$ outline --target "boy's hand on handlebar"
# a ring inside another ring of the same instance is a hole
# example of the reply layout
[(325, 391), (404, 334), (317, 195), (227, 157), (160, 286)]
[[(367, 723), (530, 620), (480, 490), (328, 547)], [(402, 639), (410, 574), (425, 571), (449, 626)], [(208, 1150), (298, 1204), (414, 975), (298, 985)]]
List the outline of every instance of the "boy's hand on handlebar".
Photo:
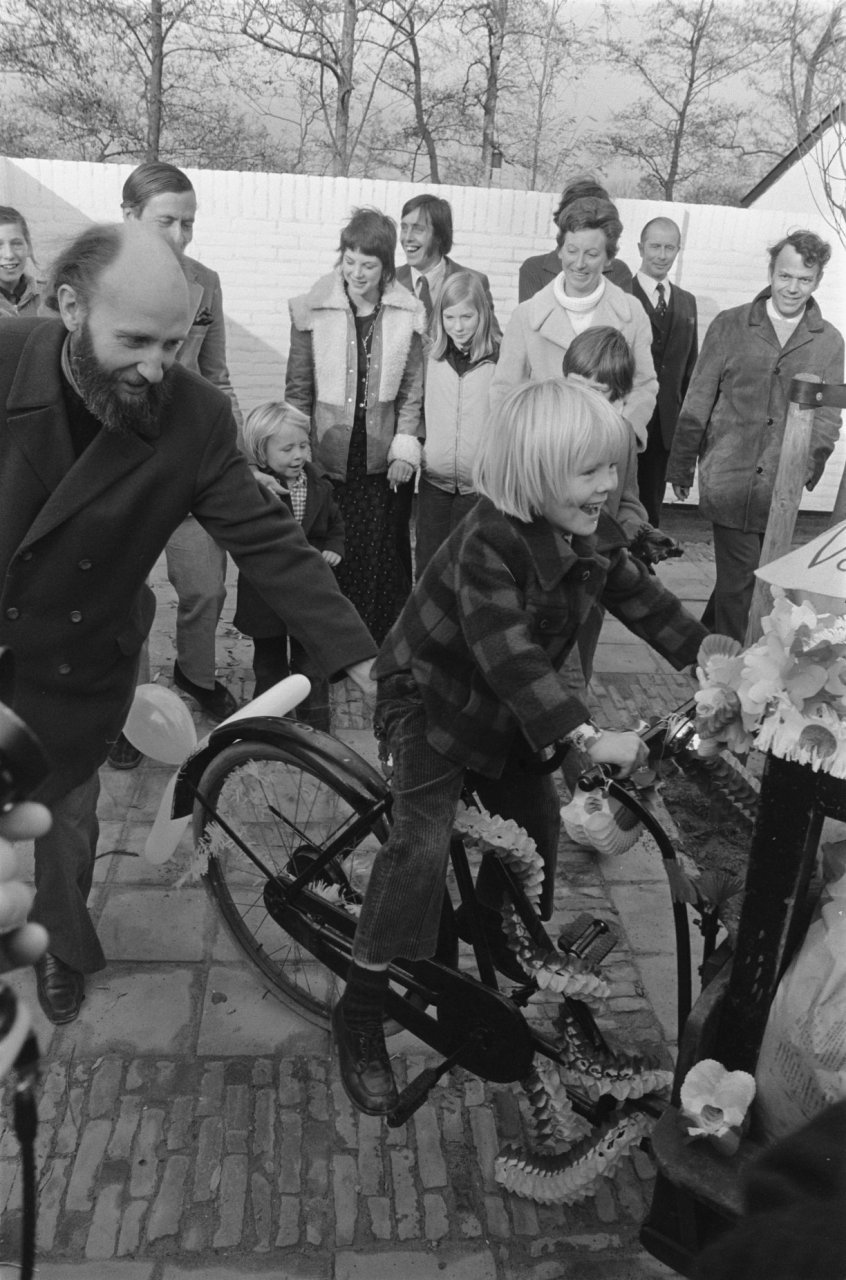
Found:
[(633, 731), (625, 731), (621, 732), (604, 730), (599, 738), (587, 748), (587, 753), (595, 764), (617, 766), (621, 777), (628, 777), (648, 760), (648, 748), (639, 735)]
[(373, 659), (369, 659), (346, 667), (346, 673), (362, 691), (366, 699), (371, 703), (375, 703), (377, 691), (377, 686), (370, 673), (373, 665)]
[(27, 923), (27, 917), (32, 901), (32, 890), (18, 879), (18, 859), (11, 840), (31, 839), (46, 833), (50, 825), (50, 814), (41, 804), (26, 803), (15, 806), (6, 813), (0, 814), (0, 973), (37, 961), (47, 948), (47, 934), (42, 925)]

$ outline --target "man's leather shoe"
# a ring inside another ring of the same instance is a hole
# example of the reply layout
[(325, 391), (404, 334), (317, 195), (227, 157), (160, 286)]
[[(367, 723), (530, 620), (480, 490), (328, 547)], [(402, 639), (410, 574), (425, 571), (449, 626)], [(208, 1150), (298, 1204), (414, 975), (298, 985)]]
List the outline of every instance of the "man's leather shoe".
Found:
[(175, 662), (173, 676), (174, 684), (194, 699), (209, 718), (218, 723), (227, 718), (238, 710), (238, 704), (236, 700), (220, 681), (215, 681), (214, 688), (210, 689), (198, 685), (189, 679), (182, 671), (177, 661)]
[(84, 995), (84, 975), (73, 969), (51, 953), (47, 952), (35, 965), (38, 999), (42, 1009), (49, 1020), (55, 1024), (60, 1025), (71, 1022), (78, 1016)]
[(128, 770), (137, 767), (143, 757), (143, 753), (130, 742), (125, 735), (121, 732), (108, 753), (107, 762), (110, 767), (117, 770)]
[(375, 1021), (363, 1027), (348, 1027), (345, 1020), (342, 999), (333, 1008), (332, 1021), (341, 1077), (346, 1092), (355, 1107), (365, 1114), (375, 1116), (388, 1114), (397, 1104), (398, 1096), (388, 1056), (382, 1023)]

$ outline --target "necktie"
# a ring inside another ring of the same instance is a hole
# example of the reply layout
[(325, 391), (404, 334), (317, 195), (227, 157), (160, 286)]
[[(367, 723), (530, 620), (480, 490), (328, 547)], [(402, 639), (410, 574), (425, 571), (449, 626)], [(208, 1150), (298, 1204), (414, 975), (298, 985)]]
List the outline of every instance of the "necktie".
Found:
[(658, 318), (662, 318), (666, 315), (667, 309), (667, 303), (665, 295), (665, 287), (663, 283), (656, 284), (656, 291), (658, 298), (657, 304), (655, 310)]
[(432, 300), (428, 281), (425, 275), (420, 275), (418, 282), (418, 297), (423, 302), (426, 314), (427, 321), (431, 318), (432, 310)]

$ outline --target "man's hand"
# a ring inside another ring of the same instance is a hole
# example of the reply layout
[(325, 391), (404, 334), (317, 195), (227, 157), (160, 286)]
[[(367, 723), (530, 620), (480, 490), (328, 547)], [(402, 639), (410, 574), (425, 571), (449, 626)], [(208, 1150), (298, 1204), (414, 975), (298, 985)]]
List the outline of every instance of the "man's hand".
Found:
[(370, 674), (374, 659), (369, 659), (346, 667), (346, 673), (362, 691), (366, 699), (371, 703), (375, 703), (377, 687)]
[(251, 467), (252, 474), (258, 483), (276, 496), (280, 496), (289, 492), (274, 476), (255, 467)]
[(339, 564), (342, 557), (337, 552), (329, 550), (323, 550), (321, 554), (327, 564), (333, 567)]
[(605, 730), (598, 739), (587, 748), (587, 753), (595, 764), (615, 765), (619, 768), (621, 777), (628, 777), (648, 760), (648, 748), (639, 735), (633, 731), (618, 732)]
[(414, 468), (410, 463), (396, 459), (389, 464), (387, 475), (387, 479), (391, 488), (395, 490), (398, 484), (404, 483), (412, 479), (414, 472)]
[(25, 922), (32, 902), (32, 890), (18, 879), (18, 858), (10, 841), (35, 838), (46, 833), (52, 823), (48, 810), (39, 804), (25, 803), (13, 807), (8, 813), (0, 815), (0, 972), (35, 963), (47, 949), (48, 939), (46, 930), (40, 925)]
[(690, 494), (691, 490), (689, 486), (684, 486), (673, 484), (672, 487), (674, 495), (678, 501), (686, 501)]

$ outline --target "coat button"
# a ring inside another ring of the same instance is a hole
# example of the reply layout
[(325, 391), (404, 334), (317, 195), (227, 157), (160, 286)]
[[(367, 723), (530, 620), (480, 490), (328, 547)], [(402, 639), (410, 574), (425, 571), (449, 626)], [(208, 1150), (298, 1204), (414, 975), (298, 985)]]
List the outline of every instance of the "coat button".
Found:
[(544, 631), (549, 629), (549, 620), (544, 618), (539, 621), (539, 630)]
[(774, 418), (770, 417), (768, 417), (766, 421), (766, 425), (773, 425), (774, 421)]
[(756, 474), (761, 475), (759, 474), (763, 474), (764, 468), (760, 465), (756, 467)]
[(17, 620), (20, 616), (20, 612), (18, 608), (14, 607), (10, 607), (6, 609), (6, 617), (10, 620)]
[(71, 622), (76, 624), (82, 621), (83, 616), (80, 611), (75, 610), (70, 613), (69, 617)]
[(67, 663), (63, 663), (58, 666), (58, 673), (61, 675), (69, 675), (72, 670), (71, 665)]
[(78, 569), (85, 571), (92, 569), (92, 560), (85, 558), (78, 562)]
[(580, 579), (583, 583), (589, 581), (591, 574), (590, 569), (586, 569), (581, 572)]

